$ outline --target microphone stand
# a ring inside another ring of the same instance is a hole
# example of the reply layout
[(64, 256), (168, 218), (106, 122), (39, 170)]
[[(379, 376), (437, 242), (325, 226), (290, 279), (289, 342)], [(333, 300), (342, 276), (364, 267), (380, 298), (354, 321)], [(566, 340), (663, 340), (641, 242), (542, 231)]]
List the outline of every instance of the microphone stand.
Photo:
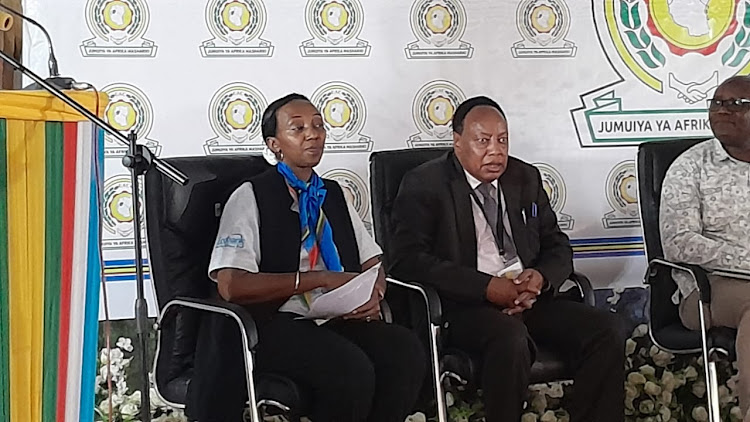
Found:
[(36, 82), (41, 87), (74, 109), (118, 141), (128, 146), (128, 152), (122, 159), (123, 165), (129, 169), (131, 176), (133, 202), (135, 257), (137, 292), (135, 307), (138, 340), (140, 348), (140, 356), (142, 364), (141, 418), (142, 422), (151, 422), (150, 401), (150, 384), (149, 369), (146, 342), (148, 310), (148, 305), (145, 299), (143, 270), (141, 229), (140, 218), (139, 177), (153, 167), (158, 171), (179, 185), (187, 185), (188, 177), (170, 164), (155, 157), (146, 146), (136, 144), (136, 135), (132, 132), (126, 137), (114, 128), (57, 88), (40, 77), (17, 61), (6, 53), (0, 50), (0, 58), (25, 75)]

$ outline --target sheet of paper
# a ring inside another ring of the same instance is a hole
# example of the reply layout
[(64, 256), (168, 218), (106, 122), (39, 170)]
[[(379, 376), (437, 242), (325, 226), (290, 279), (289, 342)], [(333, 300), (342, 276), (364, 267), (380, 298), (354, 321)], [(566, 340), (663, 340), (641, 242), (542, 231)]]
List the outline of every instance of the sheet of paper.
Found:
[(378, 274), (381, 263), (378, 263), (366, 271), (360, 274), (345, 284), (316, 298), (311, 304), (309, 312), (305, 317), (307, 319), (328, 319), (338, 317), (349, 313), (364, 304), (370, 299)]

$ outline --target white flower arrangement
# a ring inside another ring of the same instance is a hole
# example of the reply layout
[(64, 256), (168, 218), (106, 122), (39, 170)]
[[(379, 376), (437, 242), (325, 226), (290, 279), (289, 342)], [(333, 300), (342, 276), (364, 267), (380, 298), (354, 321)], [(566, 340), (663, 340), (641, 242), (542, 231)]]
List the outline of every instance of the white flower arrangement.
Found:
[[(705, 403), (706, 385), (703, 378), (702, 359), (691, 356), (675, 356), (654, 346), (647, 334), (649, 328), (644, 323), (635, 328), (625, 347), (626, 361), (625, 402), (626, 422), (700, 422), (709, 421)], [(110, 352), (102, 348), (98, 361), (99, 370), (96, 380), (96, 397), (95, 420), (103, 422), (134, 422), (138, 420), (141, 403), (140, 391), (130, 392), (127, 384), (128, 372), (132, 358), (133, 347), (131, 339), (120, 337)], [(570, 416), (564, 408), (566, 398), (572, 386), (571, 381), (532, 385), (521, 422), (570, 422)], [(722, 417), (724, 422), (742, 422), (742, 417), (737, 398), (737, 385), (738, 379), (736, 363), (719, 362), (717, 370), (720, 383), (719, 396)], [(481, 391), (470, 394), (460, 388), (446, 393), (446, 400), (450, 420), (454, 422), (478, 422), (484, 420)], [(187, 422), (184, 413), (180, 410), (171, 408), (161, 401), (152, 387), (150, 405), (154, 422)], [(112, 378), (112, 420), (109, 419), (109, 398), (107, 386), (108, 371)], [(421, 412), (408, 417), (405, 422), (425, 422), (436, 418), (428, 418)], [(268, 422), (285, 422), (284, 417), (274, 416), (263, 419)]]
[[(138, 422), (141, 406), (141, 391), (130, 392), (127, 384), (128, 370), (133, 359), (132, 355), (133, 349), (131, 338), (119, 337), (115, 347), (110, 349), (105, 348), (101, 349), (97, 362), (100, 371), (96, 377), (95, 396), (95, 422)], [(151, 400), (150, 407), (153, 415), (152, 422), (186, 422), (187, 420), (181, 410), (171, 408), (161, 401), (156, 393), (155, 389), (151, 388), (150, 395)], [(108, 374), (111, 375), (112, 394), (110, 399), (108, 387)]]

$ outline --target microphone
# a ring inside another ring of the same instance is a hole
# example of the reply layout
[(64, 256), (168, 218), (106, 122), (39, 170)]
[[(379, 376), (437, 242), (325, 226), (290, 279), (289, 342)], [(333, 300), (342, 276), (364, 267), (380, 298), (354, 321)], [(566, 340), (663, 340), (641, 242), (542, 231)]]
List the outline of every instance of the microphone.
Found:
[[(16, 16), (28, 22), (42, 31), (47, 40), (49, 53), (48, 60), (49, 78), (44, 81), (54, 86), (59, 89), (66, 90), (74, 88), (75, 80), (69, 77), (61, 77), (59, 74), (58, 63), (54, 53), (53, 43), (49, 34), (45, 28), (35, 20), (11, 8), (4, 5), (0, 2), (0, 8), (8, 13), (0, 13), (0, 31), (7, 31), (13, 26), (13, 19), (12, 15)], [(38, 83), (34, 83), (24, 88), (24, 90), (38, 90), (43, 88)]]

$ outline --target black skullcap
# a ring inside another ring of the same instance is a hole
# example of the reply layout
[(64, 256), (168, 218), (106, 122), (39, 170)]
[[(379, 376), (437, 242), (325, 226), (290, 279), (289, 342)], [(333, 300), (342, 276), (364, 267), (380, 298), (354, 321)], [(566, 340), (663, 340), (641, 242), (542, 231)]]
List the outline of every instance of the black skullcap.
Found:
[(468, 113), (474, 108), (478, 106), (489, 106), (496, 109), (504, 118), (506, 117), (504, 112), (498, 103), (491, 99), (485, 96), (478, 96), (466, 100), (458, 106), (454, 113), (452, 120), (452, 127), (454, 132), (461, 134), (464, 128), (464, 121)]
[(277, 130), (277, 113), (280, 108), (289, 103), (296, 100), (302, 100), (310, 102), (308, 98), (303, 95), (295, 93), (291, 93), (270, 103), (263, 114), (261, 122), (262, 135), (264, 141), (270, 137), (276, 136)]

